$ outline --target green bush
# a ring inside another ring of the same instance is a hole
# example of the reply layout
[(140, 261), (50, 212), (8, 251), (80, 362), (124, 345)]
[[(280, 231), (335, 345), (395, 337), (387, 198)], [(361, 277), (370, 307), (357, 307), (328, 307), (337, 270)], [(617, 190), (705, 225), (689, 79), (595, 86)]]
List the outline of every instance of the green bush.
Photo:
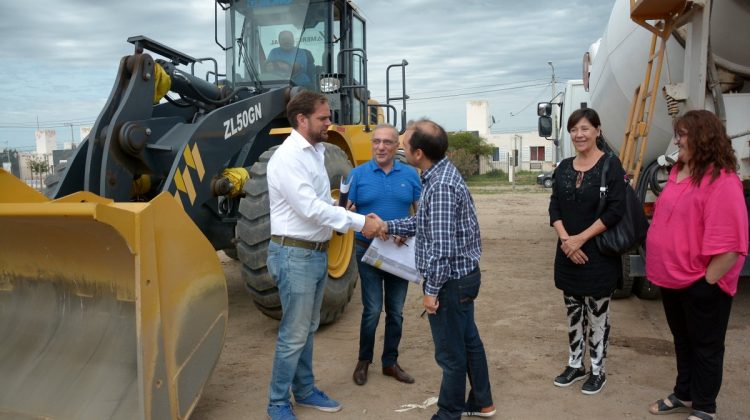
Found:
[(478, 161), (476, 156), (464, 150), (447, 151), (447, 156), (460, 173), (463, 179), (466, 179), (477, 174), (479, 169)]

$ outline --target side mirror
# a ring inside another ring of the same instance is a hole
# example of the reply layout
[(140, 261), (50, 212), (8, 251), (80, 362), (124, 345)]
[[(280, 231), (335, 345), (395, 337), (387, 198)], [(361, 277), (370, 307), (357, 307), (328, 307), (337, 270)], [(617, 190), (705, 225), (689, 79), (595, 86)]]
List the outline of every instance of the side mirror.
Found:
[(548, 116), (540, 116), (538, 122), (538, 130), (539, 136), (547, 138), (551, 136), (553, 130), (552, 123), (552, 119)]
[(537, 108), (537, 115), (540, 117), (547, 117), (551, 116), (552, 106), (552, 104), (548, 102), (539, 102)]

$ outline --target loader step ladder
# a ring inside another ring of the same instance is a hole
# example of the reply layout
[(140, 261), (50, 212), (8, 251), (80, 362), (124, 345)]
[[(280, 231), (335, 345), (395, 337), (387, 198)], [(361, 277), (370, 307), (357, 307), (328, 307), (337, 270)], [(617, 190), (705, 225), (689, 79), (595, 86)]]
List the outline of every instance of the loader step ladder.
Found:
[[(638, 179), (647, 145), (649, 132), (653, 119), (655, 102), (664, 59), (666, 44), (678, 19), (687, 6), (688, 0), (631, 0), (631, 20), (653, 33), (643, 82), (635, 89), (631, 103), (624, 135), (626, 139), (622, 143), (619, 155), (624, 169), (632, 181), (633, 186), (637, 185)], [(657, 50), (657, 40), (659, 45)]]

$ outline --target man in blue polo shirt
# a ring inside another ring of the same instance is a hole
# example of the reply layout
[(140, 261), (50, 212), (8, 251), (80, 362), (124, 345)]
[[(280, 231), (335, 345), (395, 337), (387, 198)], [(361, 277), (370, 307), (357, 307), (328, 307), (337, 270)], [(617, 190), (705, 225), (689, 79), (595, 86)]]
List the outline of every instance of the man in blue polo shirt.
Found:
[[(368, 366), (372, 363), (375, 335), (383, 305), (385, 302), (385, 337), (381, 361), (383, 373), (405, 383), (414, 383), (414, 378), (403, 370), (397, 362), (399, 344), (401, 339), (403, 319), (402, 312), (408, 288), (408, 281), (374, 267), (361, 261), (370, 243), (361, 233), (356, 233), (356, 250), (360, 279), (363, 308), (360, 330), (359, 357), (353, 376), (354, 382), (363, 386), (367, 379)], [(349, 200), (360, 214), (375, 213), (384, 220), (401, 219), (409, 216), (412, 205), (416, 206), (421, 192), (421, 186), (418, 174), (414, 168), (395, 160), (395, 156), (399, 146), (398, 132), (392, 125), (380, 124), (374, 130), (371, 138), (373, 159), (353, 169), (350, 176)]]

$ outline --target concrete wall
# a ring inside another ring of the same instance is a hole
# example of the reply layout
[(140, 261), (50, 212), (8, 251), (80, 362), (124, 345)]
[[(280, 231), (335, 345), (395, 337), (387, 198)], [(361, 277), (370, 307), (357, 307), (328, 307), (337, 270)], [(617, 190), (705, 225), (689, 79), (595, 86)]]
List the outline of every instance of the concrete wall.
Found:
[(490, 127), (491, 123), (489, 111), (489, 104), (487, 100), (472, 100), (467, 102), (466, 106), (467, 118), (466, 131), (476, 131), (480, 137), (485, 138), (490, 134)]
[(41, 154), (46, 154), (50, 153), (57, 148), (56, 143), (56, 130), (50, 129), (40, 129), (35, 131), (36, 149), (36, 153)]

